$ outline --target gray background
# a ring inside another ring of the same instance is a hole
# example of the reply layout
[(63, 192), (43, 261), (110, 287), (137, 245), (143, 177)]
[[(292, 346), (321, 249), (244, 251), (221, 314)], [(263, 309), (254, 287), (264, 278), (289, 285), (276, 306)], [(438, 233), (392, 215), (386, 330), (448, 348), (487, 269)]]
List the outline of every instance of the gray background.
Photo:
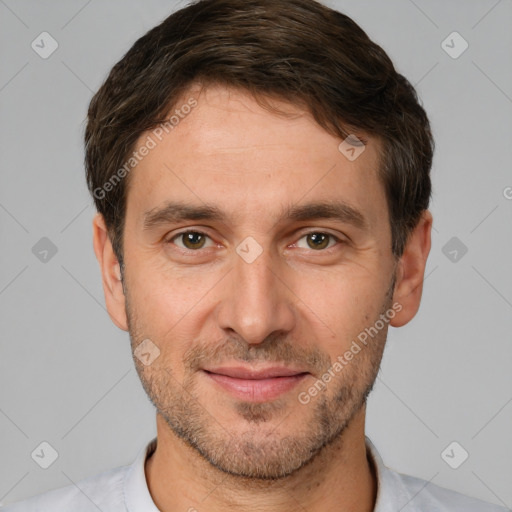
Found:
[[(94, 211), (84, 180), (82, 140), (87, 104), (111, 68), (137, 38), (185, 2), (100, 0), (52, 1), (0, 0), (0, 130), (1, 152), (0, 222), (1, 229), (0, 276), (1, 350), (0, 365), (0, 502), (10, 503), (51, 488), (63, 486), (116, 466), (131, 463), (142, 446), (155, 434), (154, 411), (141, 386), (131, 360), (128, 335), (118, 330), (106, 315), (99, 271), (91, 244), (91, 221)], [(382, 368), (369, 403), (367, 433), (392, 468), (495, 503), (512, 507), (512, 343), (511, 230), (512, 188), (512, 0), (432, 1), (392, 0), (384, 2), (358, 1), (327, 2), (355, 19), (390, 55), (398, 69), (415, 84), (432, 122), (437, 145), (433, 173), (434, 198), (431, 209), (434, 216), (433, 245), (427, 268), (422, 306), (416, 318), (402, 329), (391, 329)], [(440, 43), (453, 31), (458, 31), (470, 46), (457, 60), (447, 55)], [(469, 452), (469, 458), (456, 470), (447, 465), (440, 454), (454, 440)], [(42, 31), (48, 31), (60, 46), (48, 59), (42, 59), (30, 46)], [(60, 455), (45, 471), (30, 456), (43, 440), (49, 442)], [(58, 252), (42, 263), (31, 250), (42, 237), (50, 238)], [(443, 247), (455, 236), (457, 246)], [(457, 249), (457, 262), (448, 252)], [(468, 248), (461, 258), (461, 244)]]

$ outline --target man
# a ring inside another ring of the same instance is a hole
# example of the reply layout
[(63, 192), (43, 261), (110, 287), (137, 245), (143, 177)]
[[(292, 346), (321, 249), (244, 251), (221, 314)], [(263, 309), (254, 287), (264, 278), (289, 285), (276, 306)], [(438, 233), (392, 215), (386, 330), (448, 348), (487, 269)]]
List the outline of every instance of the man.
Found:
[(6, 511), (253, 511), (498, 511), (503, 509), (388, 469), (365, 433), (366, 400), (376, 379), (389, 325), (399, 327), (409, 322), (419, 309), (433, 217), (428, 210), (433, 143), (428, 120), (409, 82), (395, 70), (387, 55), (349, 18), (310, 0), (203, 0), (180, 10), (142, 37), (116, 66), (91, 102), (85, 139), (87, 180), (98, 210), (93, 223), (94, 248), (101, 268), (107, 308), (114, 324), (130, 333), (134, 361), (142, 383), (157, 412), (157, 437), (144, 448), (131, 466), (118, 468), (10, 507)]

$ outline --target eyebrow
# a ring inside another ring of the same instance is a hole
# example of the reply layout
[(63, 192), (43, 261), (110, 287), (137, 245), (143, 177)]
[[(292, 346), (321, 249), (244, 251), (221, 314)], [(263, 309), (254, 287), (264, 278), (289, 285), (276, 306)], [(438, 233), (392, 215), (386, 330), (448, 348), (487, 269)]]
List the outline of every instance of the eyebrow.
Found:
[[(302, 205), (292, 205), (283, 209), (277, 221), (307, 221), (317, 219), (332, 219), (352, 225), (362, 231), (369, 231), (369, 223), (363, 214), (345, 201), (326, 201), (314, 202)], [(144, 213), (143, 230), (150, 230), (159, 226), (186, 221), (208, 220), (226, 223), (229, 219), (229, 215), (218, 207), (214, 205), (194, 205), (177, 201), (168, 201), (163, 206), (149, 210)]]

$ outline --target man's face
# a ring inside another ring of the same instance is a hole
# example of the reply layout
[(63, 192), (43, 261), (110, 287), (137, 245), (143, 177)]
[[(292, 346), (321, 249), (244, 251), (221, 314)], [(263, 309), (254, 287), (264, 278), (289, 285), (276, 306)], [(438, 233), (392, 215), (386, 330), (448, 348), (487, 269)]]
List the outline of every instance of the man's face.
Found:
[[(228, 473), (258, 478), (287, 476), (310, 461), (323, 446), (335, 440), (361, 409), (377, 374), (387, 331), (387, 323), (347, 362), (344, 356), (362, 331), (373, 326), (392, 305), (394, 264), (385, 192), (377, 177), (378, 145), (373, 137), (358, 158), (351, 162), (338, 148), (341, 141), (325, 132), (309, 117), (290, 105), (278, 104), (297, 116), (281, 118), (261, 108), (248, 94), (213, 86), (196, 97), (198, 104), (159, 142), (142, 160), (130, 175), (124, 241), (126, 310), (133, 351), (146, 338), (161, 352), (149, 366), (134, 358), (144, 388), (171, 430), (215, 466)], [(222, 219), (205, 216), (174, 218), (164, 207), (177, 202), (195, 209), (215, 208), (225, 215)], [(325, 218), (303, 208), (312, 203), (343, 203), (345, 215)], [(330, 370), (332, 378), (315, 393), (309, 389)], [(340, 357), (345, 360), (342, 371), (333, 365)], [(289, 217), (289, 210), (296, 210), (299, 215)]]

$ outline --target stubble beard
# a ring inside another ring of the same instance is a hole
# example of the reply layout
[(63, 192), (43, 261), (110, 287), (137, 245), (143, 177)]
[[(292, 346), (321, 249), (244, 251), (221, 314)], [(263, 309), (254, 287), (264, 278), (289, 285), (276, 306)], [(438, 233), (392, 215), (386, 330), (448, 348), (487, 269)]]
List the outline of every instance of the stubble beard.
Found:
[[(308, 404), (302, 405), (294, 415), (301, 414), (301, 419), (285, 411), (286, 400), (278, 399), (272, 402), (258, 403), (238, 401), (234, 405), (236, 412), (247, 424), (242, 431), (231, 428), (229, 424), (224, 424), (202, 403), (196, 388), (197, 380), (195, 370), (201, 359), (201, 348), (196, 346), (185, 365), (189, 370), (181, 384), (170, 369), (155, 362), (150, 366), (145, 366), (134, 356), (135, 365), (144, 389), (157, 411), (175, 435), (195, 451), (212, 466), (224, 473), (245, 480), (279, 480), (290, 476), (311, 463), (317, 456), (342, 438), (343, 433), (366, 402), (378, 373), (387, 334), (387, 325), (325, 386)], [(281, 345), (274, 338), (254, 348), (231, 338), (228, 345), (220, 345), (213, 350), (206, 346), (203, 352), (219, 355), (237, 355), (240, 360), (249, 361), (253, 360), (302, 362), (306, 359), (325, 371), (332, 365), (328, 356), (317, 351), (298, 352), (295, 346), (284, 340)], [(132, 352), (145, 336), (141, 335), (141, 325), (131, 306), (128, 290), (125, 288), (127, 313)], [(383, 305), (373, 323), (391, 307), (394, 276)], [(160, 347), (166, 343), (155, 342)], [(295, 426), (295, 432), (289, 429)]]

